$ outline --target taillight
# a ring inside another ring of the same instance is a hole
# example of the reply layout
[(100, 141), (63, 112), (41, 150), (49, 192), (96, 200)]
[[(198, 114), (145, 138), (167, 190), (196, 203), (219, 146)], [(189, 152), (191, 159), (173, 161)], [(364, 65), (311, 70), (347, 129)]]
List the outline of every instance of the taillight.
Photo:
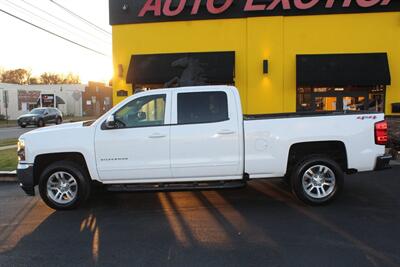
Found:
[(382, 121), (375, 123), (375, 143), (378, 145), (386, 145), (388, 141), (388, 125), (386, 121)]

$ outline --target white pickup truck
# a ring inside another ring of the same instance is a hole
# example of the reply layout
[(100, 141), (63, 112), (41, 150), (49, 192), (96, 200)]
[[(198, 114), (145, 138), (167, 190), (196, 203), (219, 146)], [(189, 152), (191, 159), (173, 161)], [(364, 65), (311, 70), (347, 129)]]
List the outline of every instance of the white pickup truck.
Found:
[(293, 192), (299, 199), (309, 204), (323, 204), (332, 200), (343, 187), (344, 174), (382, 169), (388, 166), (390, 156), (385, 156), (385, 145), (387, 141), (387, 124), (384, 120), (384, 114), (375, 113), (339, 114), (332, 113), (253, 115), (243, 115), (238, 90), (233, 86), (202, 86), (154, 90), (138, 93), (126, 99), (95, 121), (73, 123), (37, 129), (21, 136), (18, 143), (19, 162), (17, 172), (21, 187), (29, 195), (35, 195), (34, 187), (38, 185), (41, 198), (53, 209), (72, 209), (83, 203), (88, 197), (94, 180), (103, 184), (111, 190), (126, 191), (149, 190), (167, 190), (242, 187), (248, 180), (277, 177), (284, 177), (289, 181)]

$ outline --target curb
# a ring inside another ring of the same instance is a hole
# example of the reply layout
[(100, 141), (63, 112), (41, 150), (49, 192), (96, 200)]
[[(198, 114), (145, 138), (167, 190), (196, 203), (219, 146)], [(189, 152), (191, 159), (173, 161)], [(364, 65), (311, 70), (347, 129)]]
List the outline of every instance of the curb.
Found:
[(5, 182), (17, 182), (17, 178), (16, 173), (10, 172), (0, 172), (0, 183)]
[(13, 171), (0, 171), (0, 177), (3, 176), (13, 176), (17, 175), (17, 171), (15, 170)]
[(0, 183), (4, 183), (11, 182), (16, 183), (18, 181), (16, 176), (0, 176)]
[(17, 180), (16, 172), (15, 170), (13, 171), (0, 171), (0, 182), (16, 182)]

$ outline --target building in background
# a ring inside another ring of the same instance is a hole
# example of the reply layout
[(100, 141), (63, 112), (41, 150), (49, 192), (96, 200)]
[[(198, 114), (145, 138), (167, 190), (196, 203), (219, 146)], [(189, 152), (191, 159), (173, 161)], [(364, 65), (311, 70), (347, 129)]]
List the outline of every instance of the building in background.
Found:
[(113, 55), (115, 76), (113, 80), (114, 104), (120, 102), (137, 89), (213, 84), (228, 84), (237, 86), (241, 96), (244, 113), (251, 114), (305, 111), (331, 111), (360, 110), (383, 111), (388, 115), (400, 114), (400, 1), (380, 0), (323, 0), (303, 1), (299, 0), (241, 1), (224, 0), (166, 1), (142, 0), (134, 1), (110, 0), (110, 23), (113, 28)]
[(55, 106), (63, 112), (64, 116), (82, 116), (82, 94), (85, 90), (86, 85), (78, 84), (37, 85), (24, 85), (0, 83), (0, 114), (3, 118), (7, 115), (9, 120), (14, 120), (36, 107), (47, 106)]
[(92, 116), (97, 117), (103, 114), (109, 110), (112, 106), (112, 87), (105, 85), (107, 84), (96, 82), (89, 82), (84, 91), (82, 95), (83, 113), (84, 116)]

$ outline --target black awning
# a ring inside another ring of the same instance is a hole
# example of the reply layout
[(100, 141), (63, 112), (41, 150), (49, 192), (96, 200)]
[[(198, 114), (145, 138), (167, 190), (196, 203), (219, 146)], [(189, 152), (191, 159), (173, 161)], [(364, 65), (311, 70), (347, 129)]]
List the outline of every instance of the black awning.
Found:
[(385, 85), (391, 85), (391, 80), (387, 54), (385, 53), (368, 53), (366, 54), (336, 54), (314, 55), (297, 55), (297, 86), (362, 86)]
[(140, 84), (162, 84), (166, 87), (177, 86), (187, 86), (213, 84), (233, 84), (234, 80), (235, 52), (202, 52), (200, 53), (184, 53), (164, 54), (132, 55), (126, 79), (127, 83)]
[(57, 96), (56, 97), (56, 102), (57, 106), (59, 104), (65, 104), (65, 102), (61, 97)]

